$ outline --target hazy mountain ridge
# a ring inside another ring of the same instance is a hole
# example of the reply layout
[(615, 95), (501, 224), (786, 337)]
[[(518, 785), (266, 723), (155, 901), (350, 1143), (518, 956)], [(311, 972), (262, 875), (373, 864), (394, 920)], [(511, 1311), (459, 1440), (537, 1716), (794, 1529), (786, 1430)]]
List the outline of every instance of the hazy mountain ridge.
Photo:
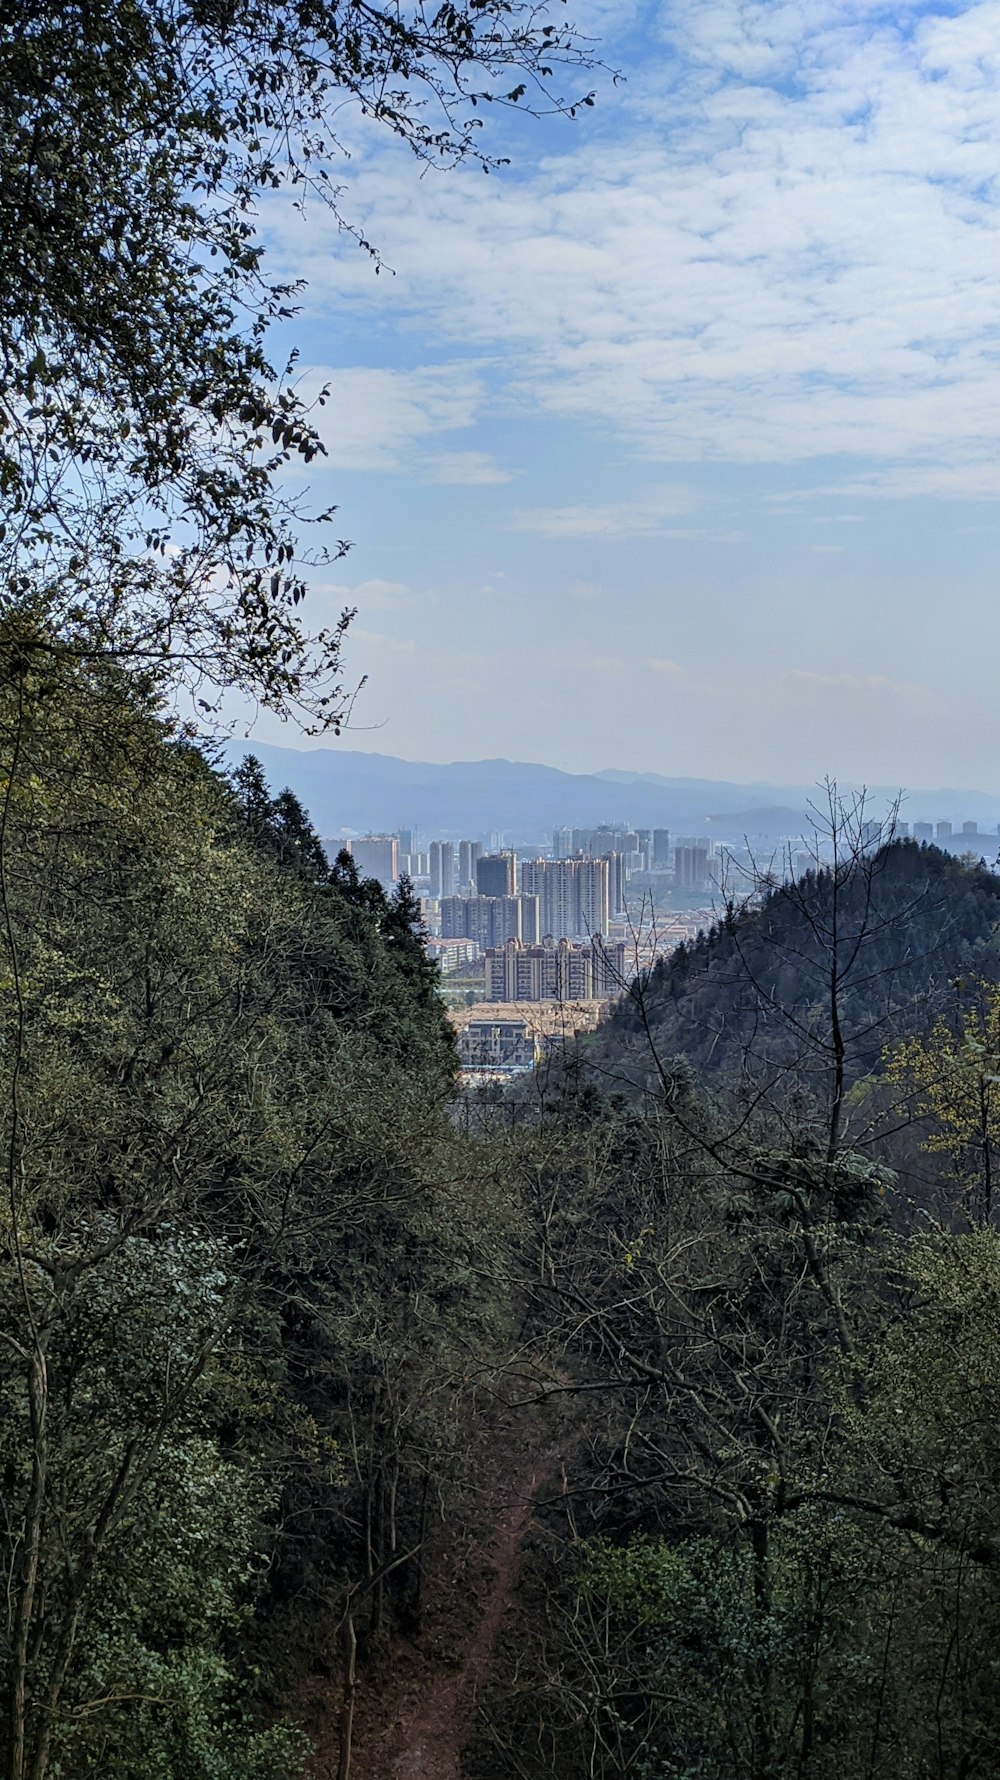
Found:
[[(539, 842), (557, 825), (581, 826), (624, 819), (640, 826), (666, 826), (676, 833), (701, 831), (723, 839), (743, 835), (776, 835), (809, 826), (809, 806), (823, 798), (817, 785), (777, 785), (665, 776), (611, 769), (592, 774), (574, 774), (543, 764), (499, 759), (430, 763), (342, 748), (297, 749), (260, 742), (233, 741), (225, 745), (222, 755), (233, 764), (250, 751), (260, 757), (273, 787), (289, 784), (306, 806), (321, 835), (416, 828), (427, 838), (502, 832), (508, 842)], [(1000, 822), (1000, 794), (948, 789), (907, 793), (904, 804), (904, 819)], [(873, 814), (883, 813), (896, 790), (877, 786), (871, 790)]]

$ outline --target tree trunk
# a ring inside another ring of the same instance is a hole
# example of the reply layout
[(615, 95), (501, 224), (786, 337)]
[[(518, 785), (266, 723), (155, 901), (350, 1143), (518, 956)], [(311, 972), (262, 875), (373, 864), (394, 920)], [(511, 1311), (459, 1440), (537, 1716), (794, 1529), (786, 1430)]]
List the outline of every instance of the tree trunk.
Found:
[[(755, 1663), (755, 1696), (753, 1712), (753, 1749), (752, 1768), (753, 1780), (778, 1780), (774, 1739), (774, 1665), (772, 1656), (769, 1652), (758, 1657)], [(761, 1622), (770, 1615), (769, 1531), (766, 1522), (758, 1519), (751, 1522), (749, 1530), (752, 1550), (755, 1605)]]
[(348, 1607), (344, 1623), (343, 1636), (344, 1655), (343, 1676), (343, 1697), (340, 1723), (339, 1754), (337, 1780), (350, 1780), (352, 1752), (353, 1723), (356, 1689), (356, 1664), (357, 1644), (352, 1609)]
[(29, 1368), (28, 1389), (32, 1444), (30, 1489), (25, 1512), (24, 1536), (20, 1580), (15, 1605), (8, 1718), (8, 1780), (24, 1780), (28, 1770), (29, 1646), (40, 1567), (48, 1452), (48, 1387), (45, 1351), (36, 1344)]

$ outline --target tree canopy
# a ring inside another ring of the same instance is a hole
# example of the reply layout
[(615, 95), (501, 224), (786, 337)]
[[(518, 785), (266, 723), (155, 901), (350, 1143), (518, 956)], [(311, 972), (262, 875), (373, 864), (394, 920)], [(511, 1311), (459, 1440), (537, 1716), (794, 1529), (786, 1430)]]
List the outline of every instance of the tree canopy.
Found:
[[(297, 1646), (327, 1642), (349, 1600), (359, 1619), (384, 1619), (391, 1590), (405, 1603), (419, 1592), (412, 1561), (428, 1496), (460, 1472), (469, 1355), (503, 1318), (499, 1278), (511, 1208), (448, 1119), (457, 1058), (405, 886), (398, 896), (331, 869), (292, 793), (269, 794), (252, 762), (231, 786), (162, 720), (151, 693), (113, 663), (83, 664), (39, 650), (0, 654), (0, 753), (6, 773), (0, 820), (0, 896), (7, 969), (0, 998), (0, 1130), (4, 1189), (0, 1219), (0, 1463), (4, 1484), (0, 1656), (7, 1706), (0, 1732), (0, 1770), (12, 1780), (43, 1780), (48, 1773), (185, 1776), (296, 1773), (300, 1737), (252, 1722), (251, 1610), (273, 1637), (294, 1603)], [(371, 1583), (382, 1563), (393, 1567), (394, 1582)], [(277, 1686), (273, 1651), (260, 1669)]]
[(258, 200), (272, 189), (329, 205), (343, 227), (337, 116), (346, 103), (435, 163), (491, 160), (479, 133), (489, 105), (560, 105), (554, 70), (587, 62), (587, 45), (527, 0), (472, 0), (466, 5), (395, 7), (340, 0), (83, 0), (10, 1), (0, 8), (0, 484), (5, 519), (0, 562), (8, 599), (39, 602), (63, 640), (81, 649), (172, 661), (208, 698), (223, 685), (241, 685), (284, 714), (337, 729), (347, 705), (339, 657), (347, 615), (323, 634), (311, 635), (301, 617), (309, 557), (299, 544), (306, 513), (287, 498), (280, 471), (292, 461), (308, 466), (323, 446), (297, 391), (292, 366), (273, 367), (266, 348), (269, 325), (294, 311), (295, 289), (270, 277), (258, 225)]

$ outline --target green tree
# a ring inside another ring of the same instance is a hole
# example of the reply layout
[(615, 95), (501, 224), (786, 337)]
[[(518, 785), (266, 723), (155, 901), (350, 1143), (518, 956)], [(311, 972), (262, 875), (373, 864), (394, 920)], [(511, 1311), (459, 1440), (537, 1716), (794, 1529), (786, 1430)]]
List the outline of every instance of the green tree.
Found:
[(928, 1034), (910, 1036), (889, 1049), (884, 1062), (887, 1080), (905, 1091), (918, 1118), (932, 1121), (925, 1148), (949, 1156), (962, 1203), (975, 1222), (990, 1224), (994, 1217), (1000, 1137), (1000, 993), (992, 984), (978, 984), (960, 1001), (957, 1020), (938, 1019)]
[[(455, 1499), (466, 1465), (472, 1377), (491, 1364), (505, 1318), (504, 1261), (513, 1214), (502, 1182), (450, 1123), (455, 1050), (432, 988), (414, 965), (413, 905), (302, 865), (312, 835), (303, 813), (245, 774), (242, 800), (160, 716), (155, 688), (109, 664), (85, 665), (27, 644), (0, 655), (0, 754), (5, 772), (0, 811), (0, 1142), (4, 1168), (0, 1406), (9, 1430), (0, 1549), (7, 1617), (0, 1638), (6, 1708), (0, 1751), (5, 1780), (42, 1780), (60, 1764), (84, 1775), (111, 1748), (123, 1774), (141, 1770), (141, 1749), (169, 1748), (177, 1773), (223, 1773), (247, 1726), (240, 1705), (253, 1646), (270, 1697), (292, 1684), (275, 1651), (324, 1651), (347, 1613), (361, 1645), (416, 1610), (430, 1506)], [(184, 1626), (188, 1569), (129, 1587), (139, 1555), (160, 1539), (187, 1553), (199, 1523), (219, 1545), (205, 1556), (206, 1601)], [(196, 1521), (201, 1492), (218, 1493), (219, 1523)], [(264, 1595), (254, 1588), (255, 1552), (268, 1555)]]
[(0, 318), (0, 487), (6, 518), (0, 565), (8, 600), (43, 599), (61, 642), (83, 652), (171, 659), (208, 697), (225, 684), (242, 684), (280, 712), (337, 729), (348, 705), (340, 680), (340, 648), (348, 616), (312, 638), (299, 617), (309, 560), (296, 543), (305, 514), (288, 501), (279, 472), (291, 461), (308, 465), (322, 446), (297, 391), (292, 366), (275, 369), (265, 348), (270, 323), (293, 312), (296, 291), (269, 277), (256, 224), (260, 196), (275, 190), (330, 206), (341, 224), (337, 114), (348, 103), (436, 165), (491, 158), (479, 144), (483, 112), (495, 104), (560, 104), (551, 87), (554, 66), (587, 62), (586, 45), (525, 0), (476, 0), (471, 6), (398, 7), (329, 0), (204, 0), (180, 9), (164, 0), (41, 0), (29, 9), (10, 0), (0, 10), (0, 246), (5, 271)]
[(518, 1371), (542, 1401), (570, 1401), (581, 1452), (567, 1489), (548, 1503), (547, 1531), (526, 1586), (523, 1627), (486, 1716), (476, 1777), (666, 1776), (719, 1780), (990, 1775), (1000, 1754), (1000, 1725), (993, 1707), (1000, 1586), (992, 1384), (997, 1342), (996, 1235), (933, 1234), (885, 1168), (843, 1148), (830, 1164), (826, 1127), (794, 1135), (772, 1110), (700, 1088), (695, 1074), (663, 1071), (671, 1089), (657, 1108), (565, 1082), (565, 1091), (508, 1139), (534, 1229), (524, 1268), (529, 1340)]
[[(230, 1368), (252, 1381), (233, 1330), (235, 1270), (224, 1245), (162, 1229), (153, 1236), (121, 1236), (113, 1218), (95, 1214), (92, 1231), (76, 1221), (74, 1253), (65, 1222), (50, 1241), (36, 1237), (30, 1262), (32, 1331), (26, 1330), (18, 1284), (8, 1263), (4, 1278), (1, 1456), (10, 1531), (22, 1523), (37, 1565), (34, 1587), (6, 1541), (4, 1571), (16, 1611), (1, 1645), (15, 1710), (4, 1744), (7, 1773), (142, 1776), (277, 1776), (299, 1773), (303, 1742), (289, 1727), (259, 1733), (229, 1650), (255, 1594), (270, 1486), (260, 1466), (223, 1454), (211, 1434), (212, 1408)], [(16, 1357), (28, 1336), (45, 1362), (42, 1377), (25, 1392)]]

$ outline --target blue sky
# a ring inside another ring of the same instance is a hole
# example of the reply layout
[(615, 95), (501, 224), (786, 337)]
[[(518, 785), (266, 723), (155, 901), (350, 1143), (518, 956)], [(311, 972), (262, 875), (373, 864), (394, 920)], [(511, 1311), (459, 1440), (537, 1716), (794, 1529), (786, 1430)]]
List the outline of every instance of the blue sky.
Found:
[[(348, 600), (360, 609), (346, 655), (350, 677), (369, 676), (345, 745), (434, 760), (503, 755), (587, 771), (609, 766), (712, 776), (805, 780), (824, 773), (888, 783), (1000, 786), (1000, 187), (1000, 0), (887, 8), (860, 0), (673, 0), (642, 6), (571, 2), (568, 9), (627, 80), (597, 80), (598, 105), (572, 122), (493, 115), (493, 143), (513, 164), (496, 177), (469, 169), (423, 176), (411, 155), (346, 117), (343, 208), (378, 245), (391, 271), (376, 277), (367, 257), (312, 206), (304, 221), (283, 197), (263, 217), (274, 265), (309, 281), (295, 330), (306, 390), (332, 385), (320, 422), (329, 454), (309, 489), (355, 548), (312, 592), (316, 621)], [(261, 738), (297, 742), (265, 720)]]

